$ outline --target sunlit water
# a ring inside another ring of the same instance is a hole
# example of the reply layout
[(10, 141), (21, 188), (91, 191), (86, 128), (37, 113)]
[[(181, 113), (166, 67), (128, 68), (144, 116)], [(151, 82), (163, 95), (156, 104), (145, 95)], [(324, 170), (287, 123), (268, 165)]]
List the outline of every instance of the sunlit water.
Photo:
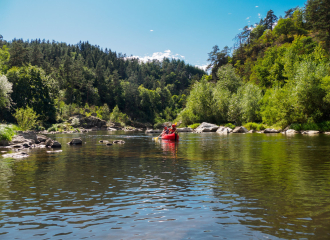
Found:
[[(180, 142), (156, 142), (151, 140), (155, 135), (147, 135), (143, 133), (105, 132), (91, 132), (84, 135), (49, 135), (62, 143), (62, 153), (46, 153), (51, 149), (38, 149), (30, 151), (30, 157), (19, 162), (0, 158), (0, 239), (184, 239), (330, 239), (330, 135), (310, 136), (297, 135), (289, 137), (281, 134), (243, 134), (220, 136), (215, 133), (195, 134), (190, 133), (180, 134)], [(127, 144), (109, 146), (99, 143), (99, 140), (114, 140), (123, 139)], [(65, 144), (76, 136), (81, 136), (85, 143), (81, 146), (70, 146)]]

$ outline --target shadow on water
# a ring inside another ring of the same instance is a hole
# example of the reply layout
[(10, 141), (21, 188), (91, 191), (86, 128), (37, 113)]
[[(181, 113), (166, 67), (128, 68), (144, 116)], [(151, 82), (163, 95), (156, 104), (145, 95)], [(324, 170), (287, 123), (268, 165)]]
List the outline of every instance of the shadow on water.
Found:
[[(290, 137), (281, 135), (251, 134), (221, 136), (213, 133), (203, 134), (180, 134), (180, 142), (160, 141), (152, 141), (152, 135), (126, 133), (92, 132), (81, 136), (85, 144), (81, 146), (71, 146), (64, 144), (77, 135), (51, 135), (62, 144), (62, 153), (49, 154), (43, 149), (33, 151), (30, 157), (22, 161), (12, 161), (0, 159), (1, 164), (0, 177), (0, 239), (78, 239), (82, 238), (101, 239), (184, 239), (188, 238), (205, 239), (217, 237), (221, 239), (296, 239), (300, 238), (315, 239), (325, 239), (330, 237), (330, 181), (329, 136), (312, 137), (297, 135)], [(127, 142), (122, 145), (107, 146), (98, 141), (122, 139)]]

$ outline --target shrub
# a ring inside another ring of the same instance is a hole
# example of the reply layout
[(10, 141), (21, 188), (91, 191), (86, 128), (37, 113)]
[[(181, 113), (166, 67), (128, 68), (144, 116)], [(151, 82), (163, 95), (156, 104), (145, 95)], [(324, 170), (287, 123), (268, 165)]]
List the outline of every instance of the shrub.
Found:
[(35, 111), (27, 106), (27, 108), (21, 108), (17, 109), (15, 114), (14, 115), (15, 118), (19, 126), (22, 130), (27, 130), (35, 128), (37, 121), (38, 116)]
[(48, 132), (54, 131), (58, 131), (58, 129), (57, 124), (52, 125), (50, 128), (47, 129)]
[(199, 123), (194, 123), (194, 124), (187, 126), (190, 128), (195, 129), (201, 124)]
[(260, 124), (252, 122), (248, 122), (250, 123), (247, 123), (243, 126), (248, 130), (255, 130), (260, 131), (266, 129), (266, 125), (265, 125), (261, 123)]
[(129, 116), (128, 118), (127, 114), (122, 113), (119, 109), (117, 105), (116, 105), (111, 114), (110, 115), (110, 121), (115, 122), (123, 123), (125, 125), (129, 123), (130, 121)]
[(2, 140), (11, 141), (13, 136), (15, 135), (15, 133), (14, 128), (10, 125), (8, 126), (4, 125), (0, 125), (0, 140)]
[(76, 127), (80, 125), (80, 122), (78, 118), (73, 118), (72, 121), (71, 125), (74, 127)]
[(225, 123), (225, 127), (230, 127), (228, 128), (234, 129), (236, 126), (235, 125), (231, 123), (227, 123), (226, 125)]

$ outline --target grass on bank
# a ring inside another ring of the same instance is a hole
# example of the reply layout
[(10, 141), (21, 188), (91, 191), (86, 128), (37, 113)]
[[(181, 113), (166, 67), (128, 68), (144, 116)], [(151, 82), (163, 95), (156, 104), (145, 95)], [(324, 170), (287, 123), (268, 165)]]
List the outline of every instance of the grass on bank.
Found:
[(15, 131), (17, 131), (21, 129), (15, 125), (9, 124), (11, 125), (1, 124), (0, 125), (0, 140), (11, 141), (13, 136), (15, 135)]

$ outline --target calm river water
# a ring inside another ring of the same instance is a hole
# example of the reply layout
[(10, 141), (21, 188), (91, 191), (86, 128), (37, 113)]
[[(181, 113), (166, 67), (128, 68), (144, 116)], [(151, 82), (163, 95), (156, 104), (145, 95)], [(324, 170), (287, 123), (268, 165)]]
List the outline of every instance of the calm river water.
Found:
[[(46, 153), (51, 149), (36, 149), (31, 151), (29, 158), (19, 161), (0, 158), (0, 239), (173, 239), (330, 239), (330, 136), (325, 135), (315, 136), (296, 135), (291, 137), (279, 134), (242, 134), (223, 136), (212, 133), (199, 134), (181, 133), (179, 142), (156, 142), (151, 139), (157, 135), (147, 135), (143, 133), (105, 132), (91, 132), (85, 135), (73, 134), (50, 135), (62, 144), (62, 153)], [(115, 140), (123, 139), (127, 144), (109, 146), (99, 143), (99, 140)], [(65, 144), (73, 138), (81, 136), (85, 144), (81, 146), (70, 146)]]

